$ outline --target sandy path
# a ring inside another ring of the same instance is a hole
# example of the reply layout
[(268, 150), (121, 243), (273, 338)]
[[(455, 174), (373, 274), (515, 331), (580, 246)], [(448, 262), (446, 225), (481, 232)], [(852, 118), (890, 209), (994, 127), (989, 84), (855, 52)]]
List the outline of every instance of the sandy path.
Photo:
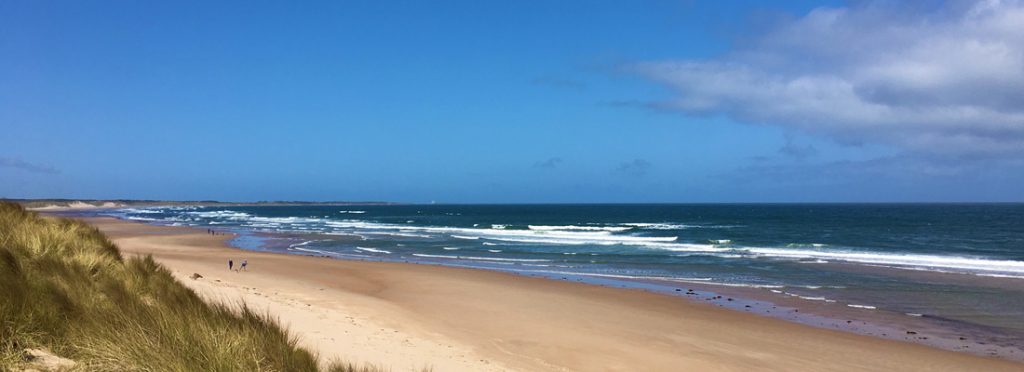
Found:
[[(369, 362), (401, 371), (431, 366), (436, 371), (532, 370), (555, 371), (806, 370), (1024, 371), (1022, 364), (931, 348), (919, 345), (815, 328), (647, 292), (533, 278), (487, 271), (400, 263), (361, 262), (246, 251), (225, 247), (222, 237), (212, 237), (194, 229), (152, 226), (104, 218), (88, 219), (110, 235), (126, 254), (150, 254), (174, 271), (188, 285), (209, 298), (231, 301), (244, 300), (250, 306), (271, 312), (302, 338), (303, 345), (319, 351), (325, 359), (338, 358), (359, 363)], [(226, 269), (228, 259), (248, 259), (250, 270), (239, 274)], [(187, 279), (193, 272), (205, 276), (198, 280)]]

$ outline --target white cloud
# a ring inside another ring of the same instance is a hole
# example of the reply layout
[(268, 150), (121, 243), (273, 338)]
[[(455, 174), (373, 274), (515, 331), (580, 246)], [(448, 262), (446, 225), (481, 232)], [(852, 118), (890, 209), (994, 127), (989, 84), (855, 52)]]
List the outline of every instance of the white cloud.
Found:
[(716, 59), (647, 62), (633, 65), (631, 70), (670, 87), (676, 95), (658, 106), (697, 115), (725, 113), (745, 122), (772, 124), (830, 137), (845, 143), (873, 142), (892, 145), (920, 154), (985, 157), (1024, 154), (1024, 1), (992, 1), (970, 3), (950, 2), (936, 8), (924, 9), (886, 3), (870, 3), (850, 8), (820, 8), (764, 33), (748, 46)]

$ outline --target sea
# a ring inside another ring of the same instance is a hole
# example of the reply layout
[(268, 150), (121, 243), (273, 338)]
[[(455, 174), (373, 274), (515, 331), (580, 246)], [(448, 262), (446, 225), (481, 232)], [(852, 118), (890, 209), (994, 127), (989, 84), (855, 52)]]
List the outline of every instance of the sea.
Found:
[(230, 244), (244, 249), (329, 257), (338, 259), (390, 261), (464, 267), (659, 292), (719, 306), (802, 323), (981, 354), (1024, 360), (1024, 204), (649, 204), (557, 205), (407, 205), (181, 206), (124, 208), (88, 212), (154, 224), (197, 227), (238, 234)]

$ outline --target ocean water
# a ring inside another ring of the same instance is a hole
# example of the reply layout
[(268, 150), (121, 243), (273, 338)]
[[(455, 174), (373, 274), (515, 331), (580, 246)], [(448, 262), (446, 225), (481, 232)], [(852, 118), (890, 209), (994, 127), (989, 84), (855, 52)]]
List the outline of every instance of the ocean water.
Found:
[(361, 206), (154, 207), (111, 210), (99, 213), (152, 223), (208, 227), (242, 234), (232, 243), (244, 248), (355, 259), (406, 261), (480, 268), (617, 285), (653, 285), (661, 289), (694, 288), (752, 298), (766, 304), (795, 307), (805, 303), (822, 314), (842, 318), (857, 316), (870, 319), (900, 316), (932, 319), (932, 323), (977, 335), (990, 334), (1012, 350), (1024, 334), (1024, 204), (702, 204), (694, 205), (411, 205)]

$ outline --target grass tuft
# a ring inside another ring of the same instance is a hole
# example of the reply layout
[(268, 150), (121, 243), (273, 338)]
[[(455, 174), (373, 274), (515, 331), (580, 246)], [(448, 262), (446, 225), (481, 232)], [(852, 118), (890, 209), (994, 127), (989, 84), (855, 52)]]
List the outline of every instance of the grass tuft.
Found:
[[(174, 279), (168, 270), (148, 256), (124, 259), (115, 245), (95, 228), (74, 220), (40, 217), (13, 203), (0, 202), (0, 370), (16, 370), (23, 366), (23, 351), (28, 348), (44, 348), (59, 356), (74, 360), (80, 370), (201, 371), (317, 371), (318, 356), (298, 346), (295, 338), (268, 316), (243, 305), (237, 311), (224, 304), (204, 302), (197, 294)], [(336, 362), (328, 370), (353, 371), (371, 371), (375, 368), (354, 369)]]

